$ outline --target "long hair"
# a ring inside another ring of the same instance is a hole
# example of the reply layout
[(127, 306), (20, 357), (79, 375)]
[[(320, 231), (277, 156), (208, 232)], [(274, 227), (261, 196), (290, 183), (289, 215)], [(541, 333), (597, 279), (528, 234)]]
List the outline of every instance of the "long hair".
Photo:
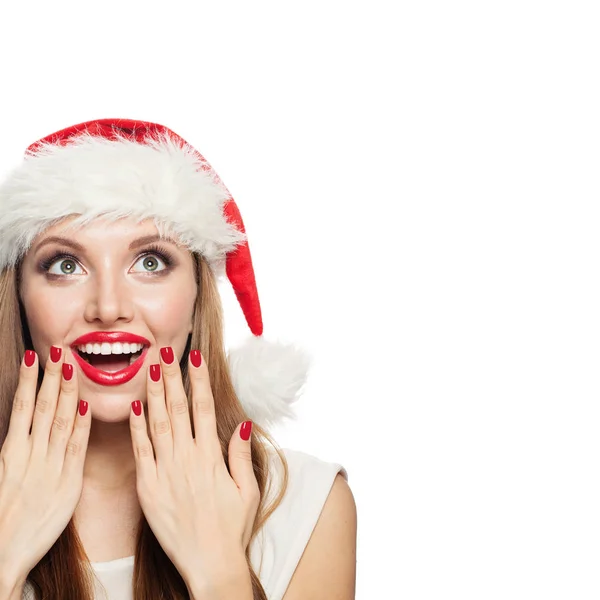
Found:
[[(187, 356), (191, 348), (199, 349), (207, 362), (215, 404), (217, 431), (224, 459), (229, 470), (228, 451), (229, 442), (237, 426), (248, 418), (235, 393), (230, 376), (224, 348), (222, 306), (214, 275), (211, 269), (202, 257), (192, 253), (195, 264), (195, 274), (198, 290), (193, 319), (193, 330), (189, 337), (181, 362), (182, 377), (187, 396), (191, 398), (191, 388), (187, 370)], [(27, 579), (39, 599), (82, 600), (94, 600), (93, 572), (72, 518), (55, 543), (30, 572)], [(23, 308), (19, 298), (20, 269), (19, 265), (0, 272), (0, 345), (3, 349), (3, 367), (0, 371), (0, 449), (7, 435), (13, 399), (17, 388), (20, 364), (24, 351), (33, 348)], [(133, 577), (133, 600), (189, 600), (189, 595), (184, 581), (158, 542), (142, 513), (138, 526)], [(253, 467), (260, 491), (261, 500), (252, 531), (251, 542), (265, 522), (280, 503), (288, 484), (288, 468), (285, 456), (265, 430), (254, 423), (251, 447)], [(267, 442), (273, 447), (283, 465), (283, 477), (281, 489), (267, 507), (269, 464)], [(245, 554), (252, 581), (254, 600), (269, 600), (250, 561), (250, 542)], [(43, 373), (40, 365), (39, 389)]]

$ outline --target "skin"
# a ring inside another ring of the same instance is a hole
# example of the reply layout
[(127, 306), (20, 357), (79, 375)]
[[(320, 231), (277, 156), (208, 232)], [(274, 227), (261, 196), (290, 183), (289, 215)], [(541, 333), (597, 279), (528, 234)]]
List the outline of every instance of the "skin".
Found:
[[(42, 365), (46, 363), (52, 345), (62, 346), (66, 361), (73, 365), (78, 381), (80, 398), (87, 401), (93, 418), (85, 464), (82, 499), (75, 516), (81, 526), (81, 537), (98, 540), (98, 530), (107, 526), (102, 514), (118, 514), (122, 518), (116, 526), (123, 540), (141, 512), (135, 491), (135, 459), (133, 454), (129, 421), (132, 400), (140, 400), (146, 405), (146, 375), (148, 365), (160, 363), (159, 348), (171, 345), (177, 358), (181, 359), (192, 325), (192, 315), (197, 292), (192, 254), (185, 248), (168, 241), (154, 242), (169, 252), (174, 261), (169, 268), (156, 253), (139, 258), (151, 243), (129, 251), (129, 243), (143, 236), (159, 234), (151, 219), (141, 223), (127, 219), (109, 223), (98, 219), (74, 231), (63, 232), (71, 219), (67, 218), (46, 230), (35, 239), (23, 261), (20, 294), (34, 346)], [(115, 386), (100, 385), (87, 378), (74, 359), (69, 346), (83, 333), (98, 331), (125, 331), (143, 336), (152, 343), (143, 366), (131, 381)], [(52, 242), (37, 249), (46, 238), (62, 235), (82, 245), (85, 251), (79, 252), (63, 244)], [(40, 270), (39, 263), (58, 251), (65, 252), (78, 260), (59, 258), (48, 268), (50, 275)], [(104, 556), (105, 550), (97, 548), (95, 560), (109, 560), (115, 556)]]

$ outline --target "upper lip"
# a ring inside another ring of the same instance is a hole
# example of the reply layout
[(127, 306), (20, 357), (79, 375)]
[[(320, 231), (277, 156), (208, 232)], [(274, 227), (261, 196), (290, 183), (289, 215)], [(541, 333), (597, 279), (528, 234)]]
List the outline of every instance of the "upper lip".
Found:
[(147, 347), (151, 343), (144, 337), (127, 332), (105, 332), (97, 331), (87, 333), (79, 337), (72, 344), (72, 346), (76, 346), (91, 343), (113, 343), (117, 342), (140, 343)]

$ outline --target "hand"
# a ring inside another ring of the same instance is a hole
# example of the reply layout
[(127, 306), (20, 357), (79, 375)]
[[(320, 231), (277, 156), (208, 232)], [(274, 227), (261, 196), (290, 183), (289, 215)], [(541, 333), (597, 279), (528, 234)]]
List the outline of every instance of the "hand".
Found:
[[(23, 359), (20, 369), (18, 385), (14, 399), (7, 436), (0, 451), (0, 572), (5, 580), (24, 581), (29, 573), (56, 541), (72, 517), (82, 493), (83, 470), (92, 419), (89, 413), (84, 416), (77, 414), (78, 400), (77, 370), (65, 363), (62, 348), (52, 348), (51, 355), (57, 362), (48, 357), (41, 387), (36, 402), (36, 391), (38, 376), (38, 358), (36, 352), (28, 351), (25, 358), (34, 362), (29, 367)], [(72, 376), (70, 380), (65, 379), (65, 373)]]
[(142, 413), (137, 417), (132, 411), (130, 418), (131, 433), (136, 465), (137, 491), (141, 507), (150, 526), (160, 544), (188, 585), (192, 582), (195, 589), (212, 590), (228, 584), (234, 577), (251, 582), (245, 554), (260, 499), (259, 488), (253, 471), (250, 438), (243, 440), (239, 435), (248, 429), (239, 424), (229, 443), (229, 473), (223, 457), (217, 432), (214, 401), (207, 366), (203, 360), (198, 368), (192, 363), (201, 360), (199, 351), (192, 351), (188, 358), (195, 437), (193, 439), (188, 404), (178, 362), (170, 347), (161, 349), (160, 365), (151, 365), (148, 370), (147, 389), (148, 418), (152, 441), (148, 438), (146, 421)]

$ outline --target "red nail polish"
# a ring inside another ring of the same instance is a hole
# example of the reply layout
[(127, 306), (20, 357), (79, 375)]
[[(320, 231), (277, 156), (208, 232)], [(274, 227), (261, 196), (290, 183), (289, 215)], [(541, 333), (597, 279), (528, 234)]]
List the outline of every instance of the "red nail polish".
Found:
[(190, 353), (190, 359), (194, 367), (198, 368), (201, 366), (202, 358), (201, 354), (199, 350), (192, 350)]
[(140, 416), (142, 410), (141, 406), (141, 402), (138, 400), (132, 402), (132, 409), (133, 411), (136, 416)]
[(30, 367), (34, 364), (36, 355), (35, 351), (30, 350), (26, 350), (25, 353), (24, 360), (26, 367)]
[(59, 362), (59, 361), (61, 357), (62, 349), (58, 347), (52, 346), (51, 345), (50, 354), (51, 361), (55, 363)]
[(62, 368), (62, 370), (63, 376), (66, 381), (70, 381), (73, 375), (73, 367), (71, 364), (67, 363), (63, 363)]
[(161, 359), (167, 364), (172, 364), (174, 360), (174, 356), (173, 352), (172, 347), (164, 347), (160, 349)]
[(247, 441), (250, 437), (252, 429), (252, 421), (247, 421), (242, 424), (242, 425), (240, 429), (240, 436), (242, 440)]
[(150, 365), (150, 376), (152, 380), (152, 381), (157, 382), (160, 380), (160, 375), (161, 371), (160, 368), (160, 364), (152, 364), (154, 365)]
[(84, 417), (87, 412), (88, 408), (88, 402), (85, 401), (80, 399), (79, 406), (79, 414)]

